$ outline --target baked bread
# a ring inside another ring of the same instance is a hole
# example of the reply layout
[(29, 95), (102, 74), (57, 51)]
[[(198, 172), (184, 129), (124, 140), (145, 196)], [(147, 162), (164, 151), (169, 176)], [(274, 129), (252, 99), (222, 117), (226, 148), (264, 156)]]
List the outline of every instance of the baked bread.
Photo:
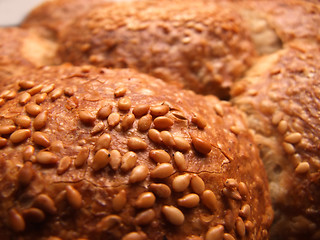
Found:
[(21, 25), (22, 28), (30, 28), (34, 29), (40, 33), (44, 37), (52, 39), (56, 39), (60, 31), (68, 25), (68, 23), (78, 16), (84, 13), (91, 8), (96, 5), (103, 2), (108, 2), (108, 0), (46, 0), (30, 12), (23, 21)]
[(309, 42), (294, 42), (278, 52), (260, 59), (248, 73), (246, 77), (235, 85), (232, 92), (234, 97), (233, 103), (247, 114), (249, 127), (254, 130), (255, 140), (259, 146), (262, 158), (266, 167), (269, 179), (271, 195), (275, 212), (275, 221), (271, 233), (271, 239), (320, 239), (320, 233), (320, 168), (319, 164), (320, 128), (320, 105), (319, 100), (320, 72), (320, 52), (319, 45)]
[(240, 113), (227, 102), (223, 102), (212, 96), (202, 96), (169, 85), (158, 79), (129, 70), (106, 70), (87, 66), (77, 67), (63, 65), (56, 67), (47, 67), (29, 72), (13, 79), (11, 84), (4, 88), (4, 92), (16, 93), (14, 99), (6, 99), (0, 108), (0, 167), (0, 239), (125, 239), (193, 239), (267, 239), (273, 213), (270, 202), (266, 175), (255, 144)]
[(57, 47), (56, 43), (46, 39), (40, 37), (35, 33), (31, 31), (13, 27), (9, 28), (0, 28), (0, 87), (8, 83), (9, 79), (14, 75), (20, 74), (24, 69), (29, 68), (33, 68), (46, 65), (51, 65), (56, 63), (56, 51)]
[(250, 66), (255, 53), (254, 46), (244, 25), (241, 16), (233, 11), (229, 2), (185, 1), (130, 1), (113, 4), (100, 5), (80, 17), (67, 27), (63, 29), (59, 41), (59, 52), (62, 60), (78, 65), (85, 64), (90, 64), (107, 67), (134, 68), (202, 94), (213, 94), (223, 99), (227, 99), (229, 95), (229, 89), (233, 82), (242, 76), (245, 70)]

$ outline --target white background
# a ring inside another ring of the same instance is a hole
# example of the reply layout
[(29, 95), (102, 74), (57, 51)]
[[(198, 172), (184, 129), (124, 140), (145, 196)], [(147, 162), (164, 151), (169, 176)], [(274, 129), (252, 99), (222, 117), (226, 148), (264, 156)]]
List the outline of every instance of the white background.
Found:
[(45, 0), (0, 0), (0, 25), (1, 27), (6, 26), (11, 26), (19, 24), (26, 15), (33, 8)]

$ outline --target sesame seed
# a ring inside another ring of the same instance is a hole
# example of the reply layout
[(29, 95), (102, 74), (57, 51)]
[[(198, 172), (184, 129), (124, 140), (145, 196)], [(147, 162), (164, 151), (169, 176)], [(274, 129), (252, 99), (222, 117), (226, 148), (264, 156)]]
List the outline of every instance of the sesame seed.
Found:
[(134, 107), (133, 111), (132, 111), (136, 118), (139, 118), (147, 114), (149, 110), (150, 106), (146, 104), (142, 105), (139, 105), (135, 107)]
[(11, 228), (16, 232), (20, 232), (24, 231), (26, 226), (25, 227), (25, 222), (23, 218), (19, 212), (15, 209), (10, 209), (9, 211), (8, 218)]
[(57, 169), (57, 174), (60, 175), (66, 172), (69, 168), (71, 164), (71, 158), (68, 156), (66, 156), (62, 158), (59, 162)]
[(55, 88), (55, 84), (53, 83), (51, 84), (50, 84), (46, 86), (45, 86), (41, 89), (41, 93), (48, 93), (52, 92)]
[(215, 194), (210, 190), (205, 190), (202, 194), (201, 196), (201, 200), (203, 204), (213, 212), (217, 209), (218, 205), (218, 204)]
[(223, 239), (224, 231), (224, 227), (222, 225), (218, 225), (214, 227), (211, 227), (208, 231), (205, 236), (205, 240), (221, 240)]
[(119, 97), (123, 97), (126, 93), (127, 89), (124, 87), (120, 87), (116, 88), (114, 92), (114, 95), (117, 99)]
[(64, 94), (69, 97), (74, 95), (75, 91), (76, 91), (76, 87), (74, 86), (70, 87), (66, 87), (64, 90)]
[(225, 196), (232, 199), (240, 201), (241, 200), (242, 200), (240, 193), (239, 194), (238, 190), (234, 189), (224, 188), (223, 189), (222, 191)]
[(150, 129), (148, 132), (148, 135), (149, 139), (155, 143), (160, 144), (162, 143), (162, 138), (161, 140), (160, 132), (158, 130), (154, 129)]
[(135, 120), (135, 118), (134, 114), (130, 113), (129, 113), (125, 115), (121, 122), (121, 127), (123, 131), (125, 131), (131, 128)]
[(223, 238), (225, 240), (235, 240), (235, 239), (232, 235), (228, 233), (224, 233)]
[(138, 130), (142, 132), (143, 132), (147, 131), (150, 127), (152, 123), (152, 116), (148, 114), (149, 115), (146, 115), (140, 118), (138, 122)]
[(205, 128), (207, 124), (205, 120), (202, 116), (195, 114), (193, 114), (191, 121), (191, 122), (195, 124), (198, 128), (203, 129)]
[(112, 202), (112, 206), (115, 211), (119, 211), (123, 209), (125, 206), (127, 202), (127, 195), (125, 190), (121, 190), (113, 199)]
[(112, 110), (112, 106), (110, 105), (105, 106), (101, 107), (97, 113), (97, 118), (102, 119), (102, 120), (107, 119), (107, 117), (111, 114)]
[(215, 112), (220, 116), (223, 117), (224, 113), (222, 106), (220, 104), (216, 104), (214, 107)]
[(6, 146), (8, 141), (7, 140), (7, 139), (0, 137), (0, 148), (2, 148)]
[(246, 232), (245, 225), (241, 217), (237, 217), (236, 222), (236, 231), (238, 235), (242, 238), (244, 237)]
[(41, 210), (37, 208), (30, 208), (22, 210), (22, 215), (25, 220), (25, 221), (35, 223), (39, 223), (41, 222), (45, 219), (45, 215), (42, 210)]
[(153, 206), (155, 202), (156, 199), (153, 193), (151, 192), (145, 192), (141, 194), (140, 194), (137, 199), (135, 203), (135, 207), (140, 208), (149, 208)]
[(289, 143), (294, 144), (299, 143), (301, 141), (302, 137), (302, 135), (300, 133), (296, 132), (295, 133), (291, 133), (286, 136), (285, 136), (284, 140)]
[(38, 104), (40, 104), (44, 102), (47, 96), (47, 93), (40, 93), (42, 94), (37, 94), (35, 97), (35, 102)]
[(63, 95), (64, 91), (61, 89), (56, 89), (52, 91), (51, 96), (51, 100), (54, 101), (61, 97)]
[(17, 94), (14, 90), (7, 90), (1, 94), (2, 95), (0, 96), (6, 100), (10, 100), (15, 98)]
[(226, 180), (224, 185), (229, 188), (237, 188), (238, 187), (238, 183), (237, 180), (233, 179), (234, 178), (230, 178)]
[(118, 105), (118, 109), (121, 111), (126, 111), (130, 110), (131, 106), (131, 100), (129, 98), (125, 97), (124, 97), (120, 99), (119, 98)]
[(161, 116), (156, 118), (155, 117), (153, 124), (154, 122), (154, 127), (159, 130), (164, 130), (169, 128), (173, 125), (174, 121), (171, 119), (167, 117)]
[(300, 174), (305, 174), (309, 172), (310, 168), (310, 166), (308, 162), (302, 162), (300, 163), (299, 163), (297, 167), (295, 169), (295, 173)]
[(46, 148), (50, 146), (50, 140), (47, 134), (46, 134), (42, 132), (34, 132), (32, 136), (32, 138), (34, 143)]
[(158, 163), (166, 163), (170, 162), (170, 156), (166, 151), (159, 149), (155, 150), (151, 150), (149, 153), (149, 157), (153, 160)]
[(283, 134), (287, 131), (288, 125), (287, 121), (283, 120), (281, 120), (278, 125), (278, 131), (282, 134)]
[(156, 215), (154, 210), (153, 209), (150, 209), (143, 211), (139, 213), (136, 217), (134, 221), (137, 225), (146, 225), (151, 223), (154, 219)]
[(211, 151), (211, 144), (203, 139), (201, 138), (192, 136), (192, 143), (194, 147), (198, 152), (203, 154), (205, 155), (210, 153)]
[(90, 152), (89, 148), (83, 147), (78, 154), (75, 160), (74, 161), (74, 166), (77, 168), (79, 168), (83, 166), (86, 162), (89, 156)]
[(188, 194), (177, 200), (177, 204), (180, 206), (188, 208), (192, 208), (198, 206), (198, 205), (200, 201), (200, 199), (198, 195), (196, 194), (190, 193), (192, 194)]
[(36, 161), (41, 164), (47, 165), (52, 164), (54, 164), (58, 162), (58, 158), (54, 153), (47, 151), (40, 151), (36, 156)]
[(168, 131), (161, 131), (160, 134), (161, 139), (164, 144), (168, 147), (173, 147), (175, 146), (175, 142), (172, 134)]
[(95, 120), (96, 119), (94, 115), (88, 111), (86, 110), (81, 110), (79, 113), (79, 117), (82, 123), (87, 124), (92, 124)]
[(21, 130), (17, 130), (10, 135), (10, 141), (15, 144), (16, 144), (20, 143), (24, 141), (31, 136), (31, 131), (28, 129), (19, 129)]
[(194, 174), (193, 174), (191, 178), (191, 182), (190, 182), (192, 190), (196, 193), (198, 194), (202, 194), (204, 192), (205, 188), (205, 184), (203, 180), (198, 175)]
[(127, 234), (120, 240), (146, 240), (147, 238), (147, 236), (142, 232), (131, 232)]
[(173, 206), (163, 206), (161, 210), (164, 215), (169, 222), (174, 225), (182, 225), (184, 222), (185, 218), (182, 212), (177, 208)]
[(39, 84), (41, 85), (37, 85), (33, 87), (27, 91), (29, 94), (33, 96), (34, 95), (40, 92), (43, 87), (43, 85)]
[(131, 151), (130, 151), (126, 153), (122, 156), (121, 169), (121, 170), (126, 172), (132, 169), (136, 164), (137, 158), (137, 154)]
[(174, 170), (172, 165), (168, 163), (161, 163), (150, 172), (150, 176), (153, 178), (166, 178), (173, 174)]
[(128, 139), (127, 143), (129, 150), (135, 151), (144, 150), (149, 146), (143, 141), (144, 140), (138, 137), (132, 137)]
[(0, 126), (0, 133), (1, 135), (5, 135), (13, 133), (16, 129), (16, 126), (12, 125), (3, 125), (5, 126)]
[(176, 192), (181, 192), (185, 191), (188, 187), (190, 183), (191, 178), (190, 174), (185, 174), (177, 176), (173, 179), (172, 186), (173, 190)]
[(101, 132), (105, 129), (105, 126), (103, 122), (99, 122), (92, 128), (91, 133), (93, 135), (97, 134)]
[(171, 189), (166, 185), (161, 183), (152, 183), (151, 185), (150, 183), (149, 190), (151, 191), (159, 197), (162, 198), (166, 198), (170, 197), (171, 193)]
[(101, 135), (97, 140), (95, 146), (95, 150), (99, 150), (103, 148), (108, 149), (110, 146), (111, 140), (111, 136), (109, 134), (105, 133)]
[(180, 151), (185, 152), (189, 151), (191, 147), (189, 143), (185, 138), (177, 136), (174, 136), (175, 148)]
[(57, 210), (55, 206), (55, 204), (51, 197), (50, 197), (46, 194), (41, 194), (37, 196), (34, 201), (33, 206), (37, 207), (43, 210), (48, 213), (53, 214), (55, 214)]
[(35, 129), (36, 130), (40, 130), (46, 126), (47, 119), (48, 117), (48, 112), (46, 111), (42, 111), (44, 112), (39, 113), (35, 119), (34, 118), (33, 126)]
[(250, 216), (251, 210), (250, 205), (248, 204), (244, 204), (241, 208), (239, 212), (239, 215), (244, 218), (248, 218)]
[(26, 81), (20, 81), (18, 84), (20, 88), (25, 89), (23, 90), (29, 89), (33, 87), (34, 87), (35, 83), (33, 81), (29, 81), (25, 80)]
[(100, 231), (106, 231), (113, 228), (117, 226), (122, 222), (121, 217), (120, 217), (117, 215), (109, 215), (101, 219), (97, 225), (97, 230)]
[(149, 171), (147, 167), (143, 165), (139, 165), (134, 168), (133, 169), (130, 175), (129, 180), (130, 183), (135, 183), (143, 181), (147, 178)]
[(283, 112), (277, 111), (273, 114), (272, 119), (272, 124), (274, 125), (278, 125), (281, 120), (282, 120), (283, 116)]
[(22, 128), (29, 128), (31, 124), (31, 120), (30, 117), (29, 117), (26, 115), (20, 115), (15, 119), (15, 123)]
[(32, 163), (30, 162), (26, 162), (22, 168), (20, 170), (18, 176), (18, 180), (21, 185), (26, 186), (30, 183), (34, 175), (34, 170), (32, 168)]
[(82, 197), (78, 190), (76, 190), (73, 186), (69, 185), (67, 185), (66, 188), (66, 193), (67, 199), (70, 205), (75, 209), (80, 209), (82, 205)]
[(283, 142), (282, 145), (284, 150), (287, 154), (291, 155), (295, 153), (295, 148), (292, 144), (285, 142)]
[(29, 115), (36, 116), (42, 111), (42, 107), (34, 103), (30, 103), (26, 105), (25, 108), (26, 111)]
[(94, 156), (93, 161), (91, 165), (91, 166), (94, 171), (98, 171), (106, 167), (108, 164), (110, 160), (110, 155), (108, 150), (104, 149), (99, 149)]
[(115, 171), (119, 168), (121, 161), (121, 153), (117, 150), (111, 150), (110, 153), (110, 160), (109, 164), (111, 168)]
[(19, 96), (19, 100), (18, 100), (21, 105), (25, 105), (27, 103), (31, 100), (31, 95), (29, 93), (25, 92), (23, 93)]
[(165, 104), (164, 105), (160, 105), (152, 106), (150, 108), (150, 114), (155, 117), (162, 116), (168, 113), (169, 109), (169, 106)]
[(30, 161), (32, 156), (33, 156), (34, 152), (34, 147), (30, 145), (29, 145), (25, 147), (22, 154), (23, 156), (23, 160), (26, 161)]
[(175, 152), (174, 155), (174, 161), (180, 171), (185, 171), (187, 168), (187, 161), (186, 163), (184, 155), (180, 152)]
[(249, 192), (247, 186), (244, 182), (240, 182), (238, 188), (240, 194), (243, 199), (246, 199), (249, 194)]
[(107, 121), (110, 127), (114, 127), (118, 125), (120, 121), (120, 114), (116, 112), (112, 112), (114, 113), (111, 113), (108, 117)]

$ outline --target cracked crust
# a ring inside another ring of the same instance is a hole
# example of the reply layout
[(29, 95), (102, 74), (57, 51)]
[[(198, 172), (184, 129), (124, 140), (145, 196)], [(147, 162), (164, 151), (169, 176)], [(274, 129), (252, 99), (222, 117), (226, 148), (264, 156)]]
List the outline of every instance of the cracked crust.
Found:
[(229, 95), (229, 90), (233, 82), (242, 77), (245, 70), (249, 68), (255, 55), (255, 51), (247, 29), (244, 25), (241, 16), (232, 10), (232, 5), (228, 2), (188, 1), (128, 1), (128, 2), (100, 5), (77, 19), (62, 31), (59, 41), (61, 46), (59, 51), (62, 59), (77, 65), (84, 64), (91, 64), (106, 67), (134, 68), (162, 79), (202, 94), (213, 94), (223, 99), (227, 99)]
[(320, 116), (319, 89), (320, 51), (319, 46), (311, 42), (293, 42), (281, 51), (260, 59), (248, 73), (245, 79), (237, 83), (232, 92), (234, 97), (233, 101), (237, 107), (246, 112), (249, 125), (255, 132), (255, 139), (260, 149), (262, 158), (267, 169), (270, 186), (271, 196), (275, 212), (275, 220), (271, 232), (272, 239), (319, 239), (320, 215), (319, 207), (320, 201), (319, 189), (320, 185), (319, 164), (319, 147), (320, 141), (319, 122)]
[[(12, 80), (13, 84), (6, 87), (1, 95), (5, 102), (1, 107), (0, 126), (2, 147), (0, 151), (0, 216), (0, 238), (5, 239), (12, 237), (27, 239), (47, 239), (54, 236), (63, 239), (83, 238), (88, 239), (119, 239), (125, 235), (129, 239), (135, 235), (143, 239), (161, 239), (165, 236), (169, 239), (207, 239), (210, 234), (231, 234), (234, 238), (251, 239), (265, 239), (273, 217), (265, 172), (256, 147), (240, 113), (228, 104), (212, 96), (205, 97), (167, 85), (160, 80), (129, 70), (111, 70), (88, 67), (73, 67), (65, 65), (58, 67), (48, 67), (27, 73)], [(141, 118), (134, 108), (146, 105), (159, 107), (143, 113), (153, 114), (150, 129), (158, 128), (161, 138), (151, 137), (148, 131), (139, 131), (137, 127)], [(150, 159), (149, 152), (153, 149), (163, 149), (170, 155), (170, 161), (163, 157)], [(136, 177), (141, 177), (137, 183), (130, 179), (136, 166), (145, 166)], [(120, 111), (119, 100), (125, 98), (130, 107), (128, 111)], [(123, 120), (131, 112), (137, 115), (131, 126), (124, 128), (129, 120)], [(142, 210), (136, 201), (143, 192), (148, 192), (146, 200), (141, 200)], [(31, 124), (26, 120), (16, 121), (19, 115), (30, 116)], [(120, 154), (122, 163), (117, 166), (115, 157), (111, 157), (111, 151), (115, 156)], [(102, 106), (112, 106), (113, 115), (105, 108), (99, 111)], [(110, 156), (98, 157), (98, 153), (109, 151)], [(30, 99), (21, 101), (27, 93), (31, 95)], [(133, 156), (137, 156), (136, 162), (130, 167)], [(113, 159), (107, 165), (103, 165), (108, 157)], [(152, 196), (151, 191), (157, 199), (152, 203)], [(154, 125), (158, 118), (162, 125)], [(89, 149), (89, 155), (85, 154), (84, 148)], [(135, 143), (128, 143), (135, 136)], [(134, 153), (123, 157), (130, 150)], [(173, 135), (173, 144), (168, 140)], [(33, 102), (38, 102), (39, 109)], [(182, 196), (189, 196), (188, 201)], [(147, 175), (142, 174), (146, 168)], [(47, 116), (41, 115), (44, 110)]]

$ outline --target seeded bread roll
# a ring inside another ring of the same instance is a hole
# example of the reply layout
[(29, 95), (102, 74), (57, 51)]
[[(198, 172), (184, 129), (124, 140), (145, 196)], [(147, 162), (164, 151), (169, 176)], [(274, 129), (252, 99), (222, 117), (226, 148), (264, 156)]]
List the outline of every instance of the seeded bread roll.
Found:
[(13, 28), (0, 28), (0, 87), (8, 81), (11, 76), (18, 74), (25, 68), (32, 68), (55, 63), (56, 44), (48, 40), (40, 38), (38, 35), (30, 31), (12, 27)]
[(71, 21), (78, 16), (82, 14), (94, 6), (100, 3), (104, 2), (108, 2), (109, 0), (52, 0), (47, 0), (37, 7), (31, 11), (21, 24), (21, 28), (29, 28), (36, 29), (42, 36), (53, 39), (56, 39), (60, 31)]
[[(266, 175), (256, 147), (240, 113), (226, 102), (222, 102), (212, 96), (205, 97), (167, 85), (163, 81), (129, 70), (111, 70), (86, 67), (72, 67), (66, 65), (57, 67), (48, 67), (27, 73), (14, 79), (14, 83), (6, 87), (1, 95), (0, 120), (0, 167), (0, 239), (79, 239), (191, 239), (266, 239), (273, 215), (269, 195)], [(8, 94), (16, 96), (11, 99), (4, 98)]]
[(232, 92), (235, 97), (233, 101), (239, 108), (247, 113), (248, 117), (249, 127), (254, 130), (256, 142), (260, 148), (261, 155), (267, 170), (269, 178), (271, 195), (275, 211), (275, 221), (271, 233), (271, 239), (320, 239), (320, 191), (320, 182), (319, 149), (320, 143), (320, 104), (319, 99), (320, 87), (320, 51), (319, 46), (309, 42), (305, 43), (295, 43), (289, 44), (285, 49), (274, 54), (263, 58), (249, 71), (245, 79), (236, 84)]
[(127, 67), (134, 68), (203, 94), (214, 94), (222, 98), (229, 98), (229, 89), (233, 81), (239, 78), (250, 65), (255, 52), (247, 30), (243, 24), (242, 18), (230, 8), (230, 3), (226, 2), (219, 3), (203, 1), (129, 1), (127, 2), (110, 4), (97, 7), (83, 15), (62, 32), (60, 40), (60, 54), (63, 60), (77, 64), (90, 64), (107, 67)]

